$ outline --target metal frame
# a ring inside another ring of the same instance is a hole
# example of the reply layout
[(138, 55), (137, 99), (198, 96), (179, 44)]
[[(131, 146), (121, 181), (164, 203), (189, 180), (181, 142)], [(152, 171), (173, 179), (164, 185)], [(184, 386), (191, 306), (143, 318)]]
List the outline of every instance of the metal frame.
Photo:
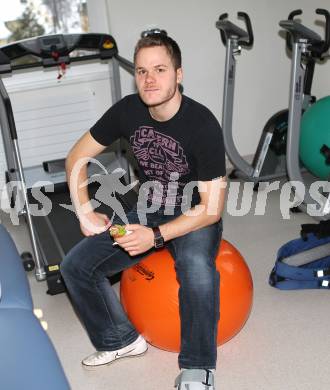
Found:
[[(226, 153), (234, 168), (235, 176), (258, 183), (263, 180), (271, 180), (286, 175), (284, 157), (280, 160), (278, 156), (275, 169), (268, 168), (266, 162), (267, 155), (270, 150), (270, 146), (273, 136), (273, 129), (269, 125), (267, 130), (268, 121), (265, 127), (260, 138), (252, 164), (248, 163), (241, 155), (236, 147), (233, 137), (233, 118), (234, 98), (236, 67), (236, 56), (241, 54), (242, 47), (252, 47), (253, 38), (252, 27), (248, 28), (248, 33), (233, 24), (226, 19), (228, 15), (221, 15), (215, 26), (220, 30), (222, 40), (226, 47), (226, 53), (224, 79), (222, 119), (222, 123), (224, 142)], [(283, 113), (281, 110), (278, 115)]]
[(233, 117), (234, 95), (235, 85), (236, 63), (235, 55), (241, 55), (241, 48), (238, 44), (238, 38), (228, 37), (226, 45), (226, 52), (224, 80), (223, 100), (222, 119), (222, 124), (225, 148), (229, 159), (233, 165), (247, 177), (253, 177), (253, 167), (244, 160), (239, 153), (235, 145), (233, 138), (232, 127)]

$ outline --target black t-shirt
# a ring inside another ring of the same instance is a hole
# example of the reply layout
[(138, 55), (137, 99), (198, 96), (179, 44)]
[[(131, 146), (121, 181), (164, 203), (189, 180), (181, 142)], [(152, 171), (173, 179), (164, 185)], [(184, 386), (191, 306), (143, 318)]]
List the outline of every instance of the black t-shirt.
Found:
[[(129, 141), (139, 168), (139, 177), (142, 188), (146, 187), (145, 194), (154, 204), (160, 204), (162, 208), (166, 206), (180, 207), (187, 209), (199, 203), (200, 199), (197, 187), (197, 181), (206, 181), (225, 176), (225, 153), (221, 127), (213, 114), (203, 105), (184, 95), (179, 110), (170, 120), (162, 122), (154, 120), (150, 115), (148, 108), (136, 93), (125, 97), (108, 109), (105, 113), (89, 131), (96, 141), (104, 146), (108, 146), (121, 137)], [(146, 181), (154, 181), (154, 187), (148, 187)]]

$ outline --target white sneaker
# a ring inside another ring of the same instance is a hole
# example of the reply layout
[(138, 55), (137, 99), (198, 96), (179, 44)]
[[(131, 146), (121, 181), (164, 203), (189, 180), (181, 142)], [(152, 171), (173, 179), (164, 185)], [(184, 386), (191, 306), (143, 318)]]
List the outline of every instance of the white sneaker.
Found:
[(116, 360), (127, 357), (131, 357), (142, 356), (147, 351), (148, 347), (146, 341), (140, 334), (139, 337), (132, 343), (125, 347), (118, 350), (112, 351), (98, 351), (90, 355), (82, 360), (82, 365), (88, 368), (91, 368), (110, 364)]
[(179, 390), (215, 390), (214, 383), (214, 379), (213, 370), (203, 369), (184, 369), (175, 380), (175, 386), (173, 386)]

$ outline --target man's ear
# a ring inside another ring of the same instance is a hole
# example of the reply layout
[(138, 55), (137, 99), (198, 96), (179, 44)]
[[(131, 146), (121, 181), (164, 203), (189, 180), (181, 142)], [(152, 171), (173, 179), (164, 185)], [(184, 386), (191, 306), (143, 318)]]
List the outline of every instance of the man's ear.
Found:
[(183, 72), (182, 68), (178, 68), (176, 72), (177, 72), (177, 83), (180, 84), (182, 83), (183, 77)]

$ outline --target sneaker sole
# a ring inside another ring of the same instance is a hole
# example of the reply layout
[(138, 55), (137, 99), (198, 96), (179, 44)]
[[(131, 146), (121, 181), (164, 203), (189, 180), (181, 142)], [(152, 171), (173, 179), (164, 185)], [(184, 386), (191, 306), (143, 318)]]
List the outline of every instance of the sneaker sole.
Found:
[(147, 350), (148, 352), (148, 347), (145, 351), (139, 354), (123, 356), (121, 356), (107, 363), (96, 365), (85, 365), (82, 361), (81, 363), (84, 369), (92, 371), (99, 368), (108, 366), (123, 359), (133, 358), (137, 357), (141, 357), (146, 354)]

